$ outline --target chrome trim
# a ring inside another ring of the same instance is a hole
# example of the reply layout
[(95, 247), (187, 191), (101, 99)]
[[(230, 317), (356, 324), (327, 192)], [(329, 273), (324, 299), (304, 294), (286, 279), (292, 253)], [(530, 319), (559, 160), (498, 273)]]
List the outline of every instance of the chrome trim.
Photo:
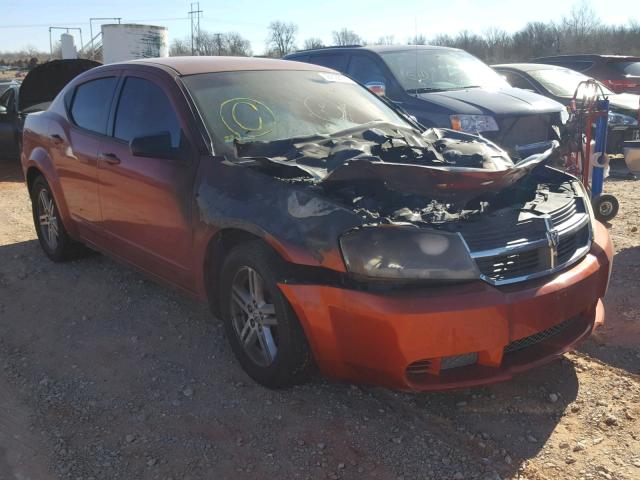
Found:
[(505, 279), (493, 279), (481, 273), (480, 278), (491, 285), (501, 286), (531, 280), (552, 274), (568, 267), (574, 264), (580, 260), (590, 251), (593, 241), (593, 228), (589, 214), (582, 214), (580, 220), (576, 221), (565, 222), (558, 227), (553, 227), (549, 216), (544, 217), (548, 232), (553, 230), (557, 231), (558, 243), (565, 237), (576, 233), (586, 225), (589, 229), (589, 239), (586, 245), (577, 249), (569, 260), (561, 264), (556, 264), (555, 259), (557, 259), (557, 245), (553, 248), (548, 236), (542, 239), (512, 247), (504, 247), (476, 252), (471, 252), (471, 255), (474, 260), (481, 258), (517, 253), (524, 251), (529, 251), (548, 246), (550, 250), (550, 262), (551, 268), (545, 269), (531, 274), (518, 276)]

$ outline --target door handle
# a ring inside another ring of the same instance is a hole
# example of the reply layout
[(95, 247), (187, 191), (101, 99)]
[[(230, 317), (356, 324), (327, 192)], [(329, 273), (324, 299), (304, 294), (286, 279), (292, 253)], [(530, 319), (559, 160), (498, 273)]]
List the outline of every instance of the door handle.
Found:
[(54, 144), (61, 144), (63, 141), (62, 137), (60, 135), (56, 134), (51, 134), (50, 137), (54, 142)]
[(102, 153), (100, 156), (105, 162), (112, 165), (116, 165), (120, 163), (121, 161), (119, 157), (114, 153)]

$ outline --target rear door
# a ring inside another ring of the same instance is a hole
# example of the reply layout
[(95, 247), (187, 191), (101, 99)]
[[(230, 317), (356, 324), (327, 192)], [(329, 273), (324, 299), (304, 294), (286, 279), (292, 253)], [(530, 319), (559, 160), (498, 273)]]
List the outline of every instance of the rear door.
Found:
[(106, 135), (108, 119), (113, 98), (119, 78), (119, 71), (111, 71), (100, 77), (90, 79), (76, 86), (69, 98), (67, 108), (70, 122), (51, 122), (49, 134), (51, 138), (50, 152), (53, 158), (70, 215), (77, 225), (81, 236), (91, 242), (99, 242), (99, 223), (101, 219), (99, 207), (97, 184), (97, 156), (100, 144)]
[[(146, 72), (132, 71), (125, 74), (117, 102), (110, 137), (101, 144), (98, 165), (99, 191), (103, 227), (108, 240), (108, 247), (113, 253), (162, 278), (191, 290), (191, 252), (192, 236), (191, 223), (193, 178), (197, 159), (190, 154), (184, 120), (179, 112), (182, 101), (178, 89), (167, 79)], [(129, 143), (135, 138), (167, 133), (171, 136), (172, 148), (182, 148), (185, 158), (173, 159), (133, 156)]]

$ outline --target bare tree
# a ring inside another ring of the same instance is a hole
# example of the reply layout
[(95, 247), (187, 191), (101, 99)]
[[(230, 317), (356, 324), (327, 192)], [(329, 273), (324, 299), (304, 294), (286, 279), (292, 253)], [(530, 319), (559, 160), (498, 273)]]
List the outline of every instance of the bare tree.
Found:
[(274, 21), (269, 24), (269, 32), (266, 43), (267, 45), (267, 52), (269, 56), (282, 57), (294, 51), (295, 51), (295, 38), (298, 30), (298, 26), (291, 22)]
[(340, 29), (342, 30), (334, 31), (333, 34), (333, 41), (335, 45), (340, 46), (353, 45), (357, 45), (363, 43), (362, 38), (358, 35), (352, 30), (345, 28)]
[(313, 49), (320, 48), (324, 47), (324, 44), (320, 38), (312, 37), (313, 38), (309, 38), (304, 41), (304, 49), (307, 50)]
[(395, 37), (392, 35), (385, 35), (387, 36), (382, 36), (378, 38), (379, 39), (374, 42), (374, 45), (394, 45), (395, 43)]
[[(250, 42), (242, 37), (239, 33), (235, 32), (221, 33), (213, 33), (202, 30), (195, 43), (198, 47), (196, 55), (248, 56), (252, 55)], [(180, 56), (191, 55), (192, 53), (189, 39), (175, 39), (170, 46), (170, 56)]]
[(428, 44), (426, 36), (422, 34), (417, 34), (407, 40), (407, 44), (410, 45), (426, 45)]

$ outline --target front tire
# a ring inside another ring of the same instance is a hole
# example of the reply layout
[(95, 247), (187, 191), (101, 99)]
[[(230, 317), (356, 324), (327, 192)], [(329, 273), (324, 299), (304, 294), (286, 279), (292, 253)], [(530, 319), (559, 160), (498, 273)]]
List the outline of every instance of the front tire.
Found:
[(220, 292), (221, 312), (226, 334), (233, 351), (245, 372), (257, 382), (269, 388), (280, 388), (304, 382), (309, 378), (313, 369), (313, 358), (304, 332), (293, 310), (276, 284), (285, 272), (285, 263), (262, 241), (252, 241), (241, 244), (232, 250), (226, 259), (221, 273)]
[(31, 190), (32, 211), (35, 229), (42, 249), (49, 259), (55, 262), (67, 261), (84, 255), (88, 250), (85, 246), (70, 238), (62, 223), (57, 206), (50, 188), (44, 177), (38, 176), (34, 181)]

